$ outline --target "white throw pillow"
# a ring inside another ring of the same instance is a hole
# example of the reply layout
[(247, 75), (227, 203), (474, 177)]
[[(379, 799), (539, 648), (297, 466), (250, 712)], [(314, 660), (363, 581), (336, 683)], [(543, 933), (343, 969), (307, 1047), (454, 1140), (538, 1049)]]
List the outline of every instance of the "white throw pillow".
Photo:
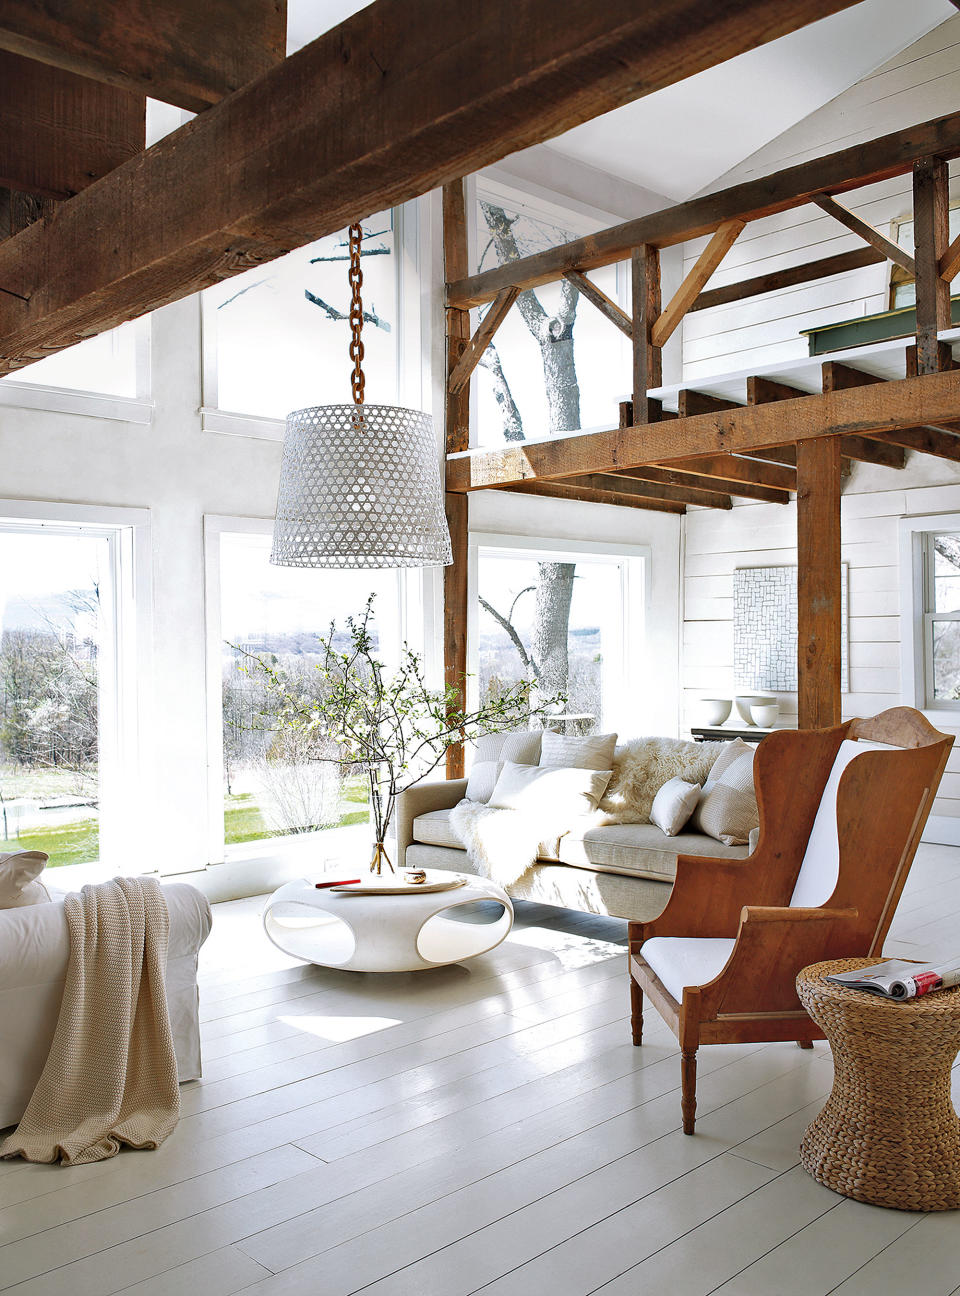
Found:
[(526, 765), (537, 765), (540, 755), (541, 731), (519, 731), (489, 734), (480, 737), (475, 743), (474, 764), (492, 761), (498, 762), (509, 761)]
[(538, 767), (505, 762), (488, 805), (492, 808), (514, 809), (539, 815), (552, 815), (557, 822), (565, 824), (577, 816), (594, 812), (611, 776), (611, 770), (598, 771), (573, 767)]
[(44, 903), (50, 900), (48, 892), (42, 883), (37, 880), (49, 858), (47, 854), (37, 851), (24, 851), (0, 855), (0, 909), (4, 909)]
[(747, 845), (751, 831), (759, 825), (758, 806), (754, 784), (753, 765), (757, 747), (738, 738), (728, 744), (726, 749), (717, 759), (704, 786), (693, 817), (693, 826), (703, 833), (729, 845)]
[(494, 760), (475, 761), (469, 772), (465, 798), (475, 803), (484, 804), (488, 803), (495, 787), (499, 773), (502, 767), (502, 762)]
[(679, 777), (674, 777), (664, 784), (656, 794), (650, 814), (650, 821), (658, 827), (667, 837), (673, 837), (682, 831), (689, 820), (699, 800), (701, 789), (699, 784), (689, 782)]
[(546, 731), (542, 734), (539, 763), (543, 767), (574, 767), (599, 771), (612, 770), (617, 734), (583, 736), (568, 736)]

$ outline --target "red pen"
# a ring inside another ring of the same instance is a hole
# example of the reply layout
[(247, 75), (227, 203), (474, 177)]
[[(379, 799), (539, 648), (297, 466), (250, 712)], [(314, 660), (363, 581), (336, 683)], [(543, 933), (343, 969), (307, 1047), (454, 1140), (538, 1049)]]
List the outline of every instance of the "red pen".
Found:
[(359, 884), (363, 880), (360, 878), (353, 879), (318, 882), (314, 885), (317, 889), (321, 889)]

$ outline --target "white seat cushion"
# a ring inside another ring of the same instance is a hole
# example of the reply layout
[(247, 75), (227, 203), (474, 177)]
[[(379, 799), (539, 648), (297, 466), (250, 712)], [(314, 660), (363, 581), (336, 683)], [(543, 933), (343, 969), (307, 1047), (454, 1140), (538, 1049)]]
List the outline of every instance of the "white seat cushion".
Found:
[(790, 903), (790, 907), (819, 907), (826, 904), (835, 890), (839, 875), (839, 847), (837, 797), (841, 777), (853, 759), (869, 751), (900, 751), (899, 747), (860, 740), (844, 740), (840, 745), (823, 792)]
[(734, 939), (718, 938), (655, 937), (645, 941), (640, 953), (669, 993), (678, 1003), (682, 1001), (684, 986), (701, 986), (715, 979), (727, 962), (735, 945)]

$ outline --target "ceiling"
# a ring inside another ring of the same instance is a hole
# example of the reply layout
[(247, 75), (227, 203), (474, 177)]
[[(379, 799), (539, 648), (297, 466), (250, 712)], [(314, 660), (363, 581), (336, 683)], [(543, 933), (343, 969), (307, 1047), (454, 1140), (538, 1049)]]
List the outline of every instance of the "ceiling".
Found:
[[(865, 0), (857, 5), (581, 125), (530, 153), (546, 149), (680, 202), (692, 197), (750, 155), (880, 66), (958, 11), (949, 0)], [(370, 0), (288, 0), (288, 50), (292, 52), (359, 10)]]

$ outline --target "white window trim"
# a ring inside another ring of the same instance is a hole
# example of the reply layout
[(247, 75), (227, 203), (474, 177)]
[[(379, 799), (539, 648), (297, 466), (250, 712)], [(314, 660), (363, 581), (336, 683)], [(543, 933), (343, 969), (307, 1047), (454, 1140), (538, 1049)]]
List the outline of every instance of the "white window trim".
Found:
[[(577, 561), (594, 556), (623, 560), (622, 577), (621, 656), (625, 678), (609, 680), (604, 689), (603, 708), (605, 723), (609, 723), (615, 712), (621, 732), (639, 732), (635, 717), (626, 704), (628, 654), (632, 645), (641, 648), (644, 656), (632, 663), (631, 678), (640, 681), (656, 678), (646, 661), (646, 626), (649, 618), (652, 581), (652, 546), (573, 540), (547, 536), (524, 536), (473, 531), (468, 536), (467, 611), (468, 706), (475, 707), (479, 704), (479, 618), (478, 579), (479, 549), (496, 548), (521, 555), (526, 552), (546, 552), (559, 561)], [(635, 687), (632, 694), (634, 710), (641, 707), (644, 699), (641, 688)], [(609, 690), (618, 689), (620, 708), (614, 708)]]
[(135, 379), (137, 396), (128, 397), (18, 381), (11, 377), (0, 381), (0, 407), (20, 408), (81, 415), (138, 425), (150, 425), (153, 419), (154, 403), (151, 398), (151, 316), (147, 315), (135, 321)]
[[(206, 664), (205, 678), (207, 749), (208, 860), (211, 865), (237, 863), (247, 860), (275, 859), (279, 855), (295, 858), (304, 852), (303, 842), (322, 841), (325, 830), (288, 837), (266, 838), (225, 848), (224, 834), (221, 620), (220, 539), (225, 534), (272, 535), (274, 519), (207, 514), (204, 518), (204, 569)], [(399, 596), (399, 639), (422, 651), (423, 597), (419, 570), (395, 569)]]
[(160, 859), (151, 855), (152, 843), (142, 832), (142, 825), (155, 817), (158, 807), (150, 802), (148, 790), (155, 785), (150, 766), (153, 751), (152, 664), (153, 613), (151, 519), (150, 510), (52, 502), (0, 499), (0, 526), (30, 534), (42, 530), (54, 533), (73, 533), (77, 528), (108, 541), (113, 590), (118, 598), (110, 621), (113, 631), (105, 653), (113, 678), (113, 687), (100, 714), (100, 865), (114, 872), (130, 868), (130, 842), (138, 842), (140, 872), (157, 872)]
[[(421, 408), (423, 381), (421, 358), (421, 321), (419, 212), (418, 203), (413, 201), (394, 208), (394, 244), (398, 310), (397, 331), (397, 378), (398, 400), (401, 405)], [(236, 412), (221, 408), (219, 403), (217, 363), (217, 312), (208, 296), (202, 292), (199, 296), (201, 317), (201, 368), (202, 380), (201, 427), (203, 431), (282, 442), (285, 429), (285, 420)], [(324, 404), (322, 383), (318, 381), (316, 404)], [(345, 341), (343, 351), (344, 370), (349, 366)]]
[(900, 633), (901, 657), (901, 698), (904, 703), (922, 711), (933, 724), (955, 727), (960, 723), (960, 702), (953, 706), (940, 705), (931, 707), (926, 705), (926, 668), (924, 634), (925, 583), (924, 560), (925, 536), (931, 532), (960, 531), (960, 513), (901, 517), (899, 524), (901, 592)]

